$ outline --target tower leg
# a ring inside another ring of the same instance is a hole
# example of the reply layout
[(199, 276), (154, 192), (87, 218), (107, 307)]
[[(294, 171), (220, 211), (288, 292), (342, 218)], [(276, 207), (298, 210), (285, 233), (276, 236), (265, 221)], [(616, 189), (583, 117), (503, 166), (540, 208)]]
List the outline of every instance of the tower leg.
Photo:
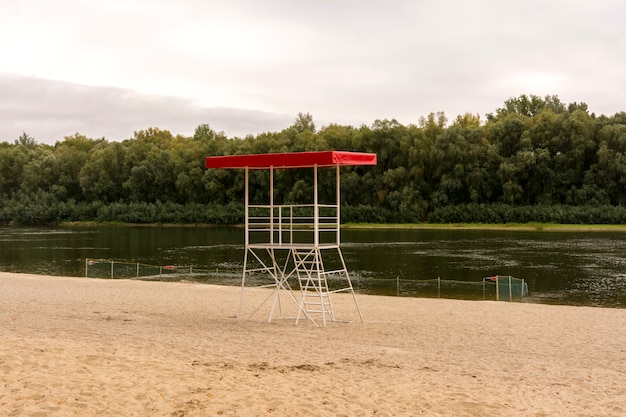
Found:
[(342, 264), (343, 269), (345, 272), (347, 281), (349, 286), (349, 290), (352, 295), (360, 320), (362, 323), (364, 322), (361, 310), (357, 300), (356, 296), (345, 262), (344, 258), (341, 251), (340, 247), (338, 246), (337, 248), (338, 254)]
[(240, 300), (239, 310), (238, 313), (237, 318), (240, 319), (242, 318), (243, 306), (243, 298), (246, 278), (247, 272), (248, 249), (249, 248), (246, 248), (245, 251), (243, 263), (243, 271), (241, 287)]

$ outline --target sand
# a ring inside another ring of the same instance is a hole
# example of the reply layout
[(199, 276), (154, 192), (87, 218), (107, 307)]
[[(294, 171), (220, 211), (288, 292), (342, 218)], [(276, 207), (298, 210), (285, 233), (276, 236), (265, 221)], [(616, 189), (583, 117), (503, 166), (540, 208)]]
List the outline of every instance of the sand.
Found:
[[(41, 276), (0, 272), (0, 416), (499, 416), (626, 416), (626, 309), (614, 309), (481, 301), (405, 298), (358, 295), (365, 323), (356, 320), (354, 303), (347, 294), (337, 294), (334, 300), (338, 318), (344, 314), (351, 322), (330, 322), (326, 328), (313, 326), (310, 321), (274, 320), (270, 324), (264, 311), (247, 320), (237, 320), (240, 289), (211, 285)], [(266, 290), (256, 290), (244, 299), (255, 306)]]

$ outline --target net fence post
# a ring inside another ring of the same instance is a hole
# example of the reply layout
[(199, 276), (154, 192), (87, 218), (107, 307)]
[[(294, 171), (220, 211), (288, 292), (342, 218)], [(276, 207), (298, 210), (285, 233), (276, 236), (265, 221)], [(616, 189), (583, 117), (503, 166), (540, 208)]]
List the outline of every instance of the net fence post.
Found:
[(437, 281), (438, 297), (439, 298), (441, 298), (440, 294), (441, 284), (441, 280), (440, 276), (438, 276)]
[(485, 300), (486, 283), (486, 279), (484, 278), (483, 277), (482, 284), (483, 296), (483, 300)]
[(111, 264), (110, 277), (112, 280), (114, 277), (114, 260), (111, 260)]
[(496, 285), (496, 301), (499, 301), (499, 275), (496, 275), (496, 281), (495, 279)]

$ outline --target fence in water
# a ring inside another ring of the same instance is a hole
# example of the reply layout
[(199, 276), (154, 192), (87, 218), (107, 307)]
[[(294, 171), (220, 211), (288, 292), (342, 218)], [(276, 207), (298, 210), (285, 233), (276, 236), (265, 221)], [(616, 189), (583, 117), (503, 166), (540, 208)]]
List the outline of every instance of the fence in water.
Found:
[(178, 281), (185, 280), (212, 283), (217, 283), (230, 285), (240, 283), (241, 273), (237, 273), (226, 271), (204, 269), (195, 267), (191, 265), (187, 266), (175, 265), (153, 265), (142, 263), (108, 259), (101, 259), (87, 258), (85, 261), (85, 277), (94, 278), (127, 279), (133, 279), (163, 281)]
[[(514, 301), (523, 299), (528, 293), (528, 285), (524, 280), (510, 276), (499, 275), (486, 277), (479, 281), (458, 280), (444, 279), (438, 277), (434, 279), (418, 280), (402, 279), (398, 277), (394, 279), (385, 279), (365, 277), (358, 273), (351, 273), (352, 281), (356, 292), (372, 294), (440, 298), (476, 299), (506, 301)], [(209, 270), (192, 266), (166, 265), (162, 266), (108, 259), (100, 259), (86, 258), (85, 263), (85, 277), (98, 278), (155, 280), (162, 281), (178, 281), (185, 280), (224, 285), (241, 285), (241, 270), (222, 269)], [(267, 284), (263, 277), (257, 277), (258, 282), (250, 282), (251, 286)], [(267, 277), (268, 283), (271, 278)], [(330, 277), (329, 282), (334, 278)]]
[(417, 297), (466, 299), (479, 300), (519, 301), (528, 295), (528, 285), (524, 280), (510, 276), (503, 276), (499, 275), (487, 277), (480, 280), (459, 280), (438, 278), (419, 280), (405, 279), (398, 277), (394, 279), (362, 278), (357, 273), (353, 282), (355, 289), (361, 292), (374, 294)]

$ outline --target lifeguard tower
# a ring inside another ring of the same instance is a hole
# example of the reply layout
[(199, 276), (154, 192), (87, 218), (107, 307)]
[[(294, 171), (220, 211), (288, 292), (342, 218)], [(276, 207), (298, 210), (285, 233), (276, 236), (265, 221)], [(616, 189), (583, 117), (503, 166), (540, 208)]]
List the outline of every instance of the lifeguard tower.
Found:
[[(352, 295), (359, 319), (363, 321), (352, 283), (341, 251), (340, 216), (340, 170), (341, 166), (376, 165), (376, 155), (369, 153), (324, 151), (320, 152), (308, 152), (222, 156), (206, 157), (206, 168), (245, 169), (245, 250), (243, 266), (242, 287), (238, 317), (242, 318), (244, 307), (244, 292), (248, 286), (272, 288), (273, 290), (247, 318), (253, 317), (263, 306), (269, 306), (269, 322), (278, 310), (279, 318), (294, 318), (296, 325), (302, 316), (316, 325), (326, 326), (327, 321), (336, 321), (330, 294), (346, 291)], [(308, 168), (313, 170), (313, 194), (311, 204), (274, 204), (274, 172), (279, 169)], [(250, 170), (269, 170), (269, 204), (250, 204)], [(323, 203), (319, 202), (318, 181), (319, 168), (335, 169), (335, 201)], [(297, 310), (295, 317), (284, 317), (281, 294), (293, 302)], [(251, 285), (254, 281), (259, 282), (258, 276), (269, 277), (270, 284)]]

